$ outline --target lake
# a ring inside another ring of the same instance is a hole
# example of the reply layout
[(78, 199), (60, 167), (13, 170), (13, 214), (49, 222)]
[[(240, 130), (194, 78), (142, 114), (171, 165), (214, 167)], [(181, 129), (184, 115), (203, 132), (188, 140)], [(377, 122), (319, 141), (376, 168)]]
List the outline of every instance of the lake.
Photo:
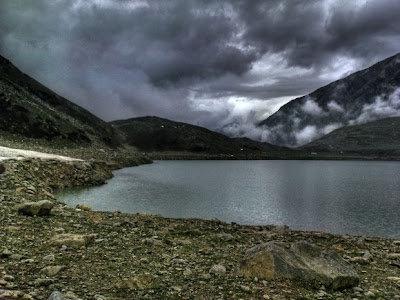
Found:
[(223, 221), (244, 224), (287, 224), (291, 229), (322, 231), (333, 233), (400, 238), (400, 162), (332, 161), (288, 161), (272, 160), (270, 161), (157, 161), (152, 164), (118, 170), (114, 172), (115, 177), (110, 180), (107, 185), (97, 187), (61, 190), (57, 194), (57, 198), (68, 205), (87, 204), (94, 210), (107, 211), (119, 211), (129, 213), (138, 213), (160, 214), (167, 217), (211, 219), (215, 217)]

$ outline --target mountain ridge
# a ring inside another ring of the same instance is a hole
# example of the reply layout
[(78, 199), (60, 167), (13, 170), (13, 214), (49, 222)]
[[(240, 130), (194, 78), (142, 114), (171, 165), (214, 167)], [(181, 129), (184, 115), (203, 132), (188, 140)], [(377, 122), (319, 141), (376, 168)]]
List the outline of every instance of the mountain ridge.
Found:
[(27, 138), (40, 139), (69, 144), (81, 145), (90, 144), (94, 142), (99, 142), (109, 146), (117, 146), (121, 145), (118, 135), (108, 123), (102, 120), (83, 108), (57, 94), (39, 82), (25, 74), (16, 67), (7, 59), (0, 55), (0, 130), (5, 133), (16, 134)]
[(269, 135), (269, 142), (279, 145), (293, 146), (300, 146), (326, 134), (335, 129), (348, 125), (359, 124), (387, 117), (392, 117), (396, 112), (400, 113), (400, 105), (398, 100), (400, 93), (400, 53), (379, 62), (368, 68), (356, 72), (344, 78), (340, 79), (320, 88), (309, 94), (292, 100), (284, 105), (274, 114), (262, 121), (257, 125), (265, 128)]
[(244, 151), (255, 151), (257, 152), (269, 150), (277, 150), (281, 148), (270, 144), (257, 142), (249, 139), (234, 139), (217, 132), (215, 132), (206, 128), (186, 123), (174, 121), (154, 116), (147, 116), (114, 121), (110, 122), (113, 127), (123, 132), (125, 136), (127, 143), (143, 151), (185, 151), (199, 153), (240, 153)]

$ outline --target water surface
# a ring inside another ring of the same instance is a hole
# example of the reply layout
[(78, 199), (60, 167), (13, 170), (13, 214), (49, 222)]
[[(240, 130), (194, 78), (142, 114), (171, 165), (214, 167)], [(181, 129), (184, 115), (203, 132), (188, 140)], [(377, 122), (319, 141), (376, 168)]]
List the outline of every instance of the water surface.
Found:
[(137, 213), (161, 214), (167, 217), (211, 219), (215, 217), (224, 221), (245, 224), (286, 224), (294, 229), (324, 231), (334, 233), (400, 238), (400, 162), (318, 161), (157, 161), (153, 164), (119, 170), (114, 172), (115, 177), (106, 185), (100, 187), (62, 190), (57, 194), (58, 198), (69, 205), (88, 204), (95, 210)]

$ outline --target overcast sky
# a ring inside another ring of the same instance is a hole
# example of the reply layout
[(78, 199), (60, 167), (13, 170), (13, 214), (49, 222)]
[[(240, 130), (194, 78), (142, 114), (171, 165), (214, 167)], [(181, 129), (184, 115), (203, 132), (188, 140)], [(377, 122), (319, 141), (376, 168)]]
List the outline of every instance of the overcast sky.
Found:
[(250, 133), (256, 123), (266, 118), (288, 100), (307, 94), (320, 87), (360, 69), (368, 67), (378, 61), (400, 52), (400, 0), (288, 0), (284, 1), (270, 0), (87, 0), (0, 0), (0, 54), (9, 59), (22, 70), (52, 89), (107, 121), (147, 115), (154, 115), (204, 126), (234, 135)]

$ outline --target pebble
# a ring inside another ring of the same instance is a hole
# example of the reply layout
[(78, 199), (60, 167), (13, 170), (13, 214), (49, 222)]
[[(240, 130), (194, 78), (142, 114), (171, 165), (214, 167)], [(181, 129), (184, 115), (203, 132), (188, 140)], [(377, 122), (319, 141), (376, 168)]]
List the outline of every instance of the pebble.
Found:
[(47, 276), (52, 277), (56, 275), (67, 267), (63, 266), (48, 266), (42, 269), (41, 268), (41, 273), (43, 273)]
[(374, 292), (370, 291), (367, 291), (365, 294), (365, 296), (370, 297), (371, 297), (371, 298), (376, 296)]
[(162, 246), (163, 244), (164, 243), (160, 240), (153, 238), (147, 238), (143, 240), (143, 243), (150, 246)]
[(248, 292), (251, 290), (249, 286), (242, 285), (240, 286), (243, 291)]
[(322, 298), (327, 296), (328, 294), (328, 293), (322, 290), (321, 290), (315, 295), (319, 298)]
[(8, 258), (13, 254), (10, 250), (6, 249), (0, 254), (0, 258)]
[(225, 267), (221, 265), (216, 264), (214, 265), (213, 265), (209, 271), (210, 274), (220, 275), (224, 275), (226, 273), (226, 269)]
[(28, 294), (23, 293), (22, 291), (8, 290), (0, 290), (0, 299), (9, 300), (33, 300), (33, 298)]
[(44, 255), (43, 260), (48, 261), (55, 261), (55, 256), (54, 254), (50, 254), (45, 256)]
[(180, 239), (175, 242), (179, 245), (191, 245), (192, 243), (193, 242), (187, 239)]
[(43, 278), (39, 278), (34, 281), (34, 285), (37, 287), (49, 286), (50, 285), (54, 283), (54, 280), (53, 279)]
[(393, 277), (387, 277), (388, 280), (398, 282), (396, 283), (400, 283), (400, 277), (395, 277), (391, 276)]
[(220, 240), (225, 241), (230, 241), (234, 240), (234, 239), (233, 235), (226, 233), (218, 233), (220, 234), (216, 234), (215, 237)]
[(187, 277), (191, 276), (193, 272), (188, 268), (186, 268), (183, 273), (184, 276)]
[(182, 291), (182, 287), (178, 286), (172, 286), (171, 289), (176, 292), (181, 292)]

